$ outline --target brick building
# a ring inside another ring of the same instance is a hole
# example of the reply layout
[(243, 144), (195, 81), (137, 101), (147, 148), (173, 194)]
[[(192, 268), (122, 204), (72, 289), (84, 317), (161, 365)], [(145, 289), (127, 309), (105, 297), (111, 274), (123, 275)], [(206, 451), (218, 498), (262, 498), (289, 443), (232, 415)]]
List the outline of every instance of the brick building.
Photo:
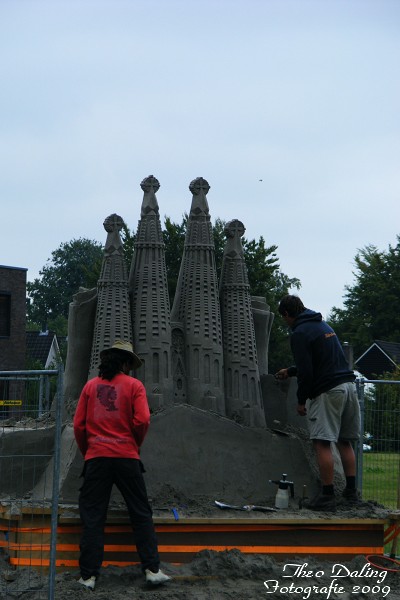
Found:
[(26, 352), (26, 291), (27, 269), (0, 265), (0, 370), (21, 370), (25, 368)]

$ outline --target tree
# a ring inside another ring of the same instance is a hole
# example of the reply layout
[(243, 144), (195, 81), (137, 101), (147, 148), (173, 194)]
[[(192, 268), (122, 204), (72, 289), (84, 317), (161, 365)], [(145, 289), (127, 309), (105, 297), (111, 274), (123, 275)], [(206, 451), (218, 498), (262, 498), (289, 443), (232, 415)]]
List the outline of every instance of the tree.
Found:
[(400, 294), (400, 236), (397, 236), (397, 246), (389, 246), (387, 251), (379, 251), (375, 245), (368, 245), (359, 251), (355, 257), (356, 270), (353, 274), (355, 278), (355, 284), (346, 287), (344, 309), (333, 308), (329, 320), (342, 341), (346, 341), (353, 345), (355, 358), (370, 346), (373, 341), (377, 339), (396, 342), (400, 339), (400, 313), (398, 309)]
[(167, 273), (168, 289), (170, 301), (172, 302), (175, 294), (184, 247), (185, 236), (188, 216), (185, 214), (180, 225), (172, 222), (169, 217), (165, 217), (165, 228), (163, 231), (163, 238), (165, 245), (165, 256)]
[(65, 327), (68, 316), (69, 304), (72, 300), (73, 295), (78, 292), (79, 287), (91, 288), (96, 286), (100, 273), (103, 255), (103, 246), (98, 242), (84, 238), (79, 238), (61, 244), (58, 249), (52, 252), (52, 257), (39, 273), (40, 277), (31, 282), (27, 282), (27, 290), (30, 300), (28, 308), (28, 321), (42, 327), (48, 328), (52, 326), (53, 330), (60, 335), (65, 335), (66, 331)]
[(124, 256), (128, 269), (128, 273), (130, 267), (134, 251), (134, 246), (136, 238), (136, 234), (133, 233), (128, 227), (124, 221), (123, 226), (120, 234), (122, 243), (123, 243)]

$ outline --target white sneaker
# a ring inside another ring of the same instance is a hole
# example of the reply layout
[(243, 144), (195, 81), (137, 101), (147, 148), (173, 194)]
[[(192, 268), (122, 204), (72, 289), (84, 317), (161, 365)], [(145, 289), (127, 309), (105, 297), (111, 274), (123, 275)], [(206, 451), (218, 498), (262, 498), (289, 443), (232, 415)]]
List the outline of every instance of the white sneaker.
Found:
[(151, 583), (153, 585), (158, 585), (166, 582), (172, 579), (172, 578), (164, 573), (163, 573), (160, 568), (157, 573), (155, 573), (148, 569), (146, 569), (145, 572), (146, 577), (146, 581), (147, 583)]
[(89, 589), (94, 590), (96, 581), (96, 577), (95, 576), (91, 576), (91, 577), (85, 580), (81, 577), (78, 581), (80, 584)]

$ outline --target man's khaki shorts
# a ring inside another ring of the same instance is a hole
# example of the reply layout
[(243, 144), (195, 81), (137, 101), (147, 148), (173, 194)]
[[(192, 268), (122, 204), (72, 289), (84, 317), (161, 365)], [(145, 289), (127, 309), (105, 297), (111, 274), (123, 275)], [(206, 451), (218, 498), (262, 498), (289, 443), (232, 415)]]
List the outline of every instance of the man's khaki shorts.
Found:
[(355, 384), (350, 382), (339, 385), (321, 394), (315, 398), (310, 400), (307, 408), (307, 412), (310, 435), (310, 439), (317, 439), (335, 442), (339, 440), (350, 441), (358, 440), (360, 436), (361, 419), (360, 418), (360, 409)]

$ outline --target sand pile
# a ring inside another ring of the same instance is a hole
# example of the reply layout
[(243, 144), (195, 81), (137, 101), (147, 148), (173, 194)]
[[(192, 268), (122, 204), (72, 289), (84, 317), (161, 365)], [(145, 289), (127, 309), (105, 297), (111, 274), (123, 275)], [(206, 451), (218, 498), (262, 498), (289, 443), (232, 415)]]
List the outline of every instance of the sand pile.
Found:
[[(218, 552), (205, 550), (197, 554), (192, 562), (181, 566), (163, 563), (162, 568), (175, 579), (157, 588), (149, 588), (145, 582), (139, 566), (123, 568), (110, 567), (104, 568), (94, 591), (85, 590), (77, 582), (77, 572), (67, 572), (56, 575), (56, 600), (125, 600), (129, 599), (142, 600), (221, 600), (225, 599), (250, 600), (264, 598), (279, 599), (283, 598), (323, 600), (380, 599), (396, 600), (400, 599), (400, 581), (399, 572), (388, 571), (400, 566), (379, 557), (371, 558), (372, 563), (363, 556), (359, 556), (348, 562), (338, 561), (326, 562), (313, 557), (294, 557), (284, 562), (278, 562), (268, 556), (258, 555), (245, 555), (237, 550)], [(48, 598), (39, 576), (35, 578), (27, 569), (20, 569), (15, 580), (7, 583), (7, 593), (4, 588), (5, 580), (1, 577), (1, 597), (9, 599), (27, 597), (31, 600), (40, 600)], [(21, 592), (28, 576), (32, 591), (27, 594)]]

